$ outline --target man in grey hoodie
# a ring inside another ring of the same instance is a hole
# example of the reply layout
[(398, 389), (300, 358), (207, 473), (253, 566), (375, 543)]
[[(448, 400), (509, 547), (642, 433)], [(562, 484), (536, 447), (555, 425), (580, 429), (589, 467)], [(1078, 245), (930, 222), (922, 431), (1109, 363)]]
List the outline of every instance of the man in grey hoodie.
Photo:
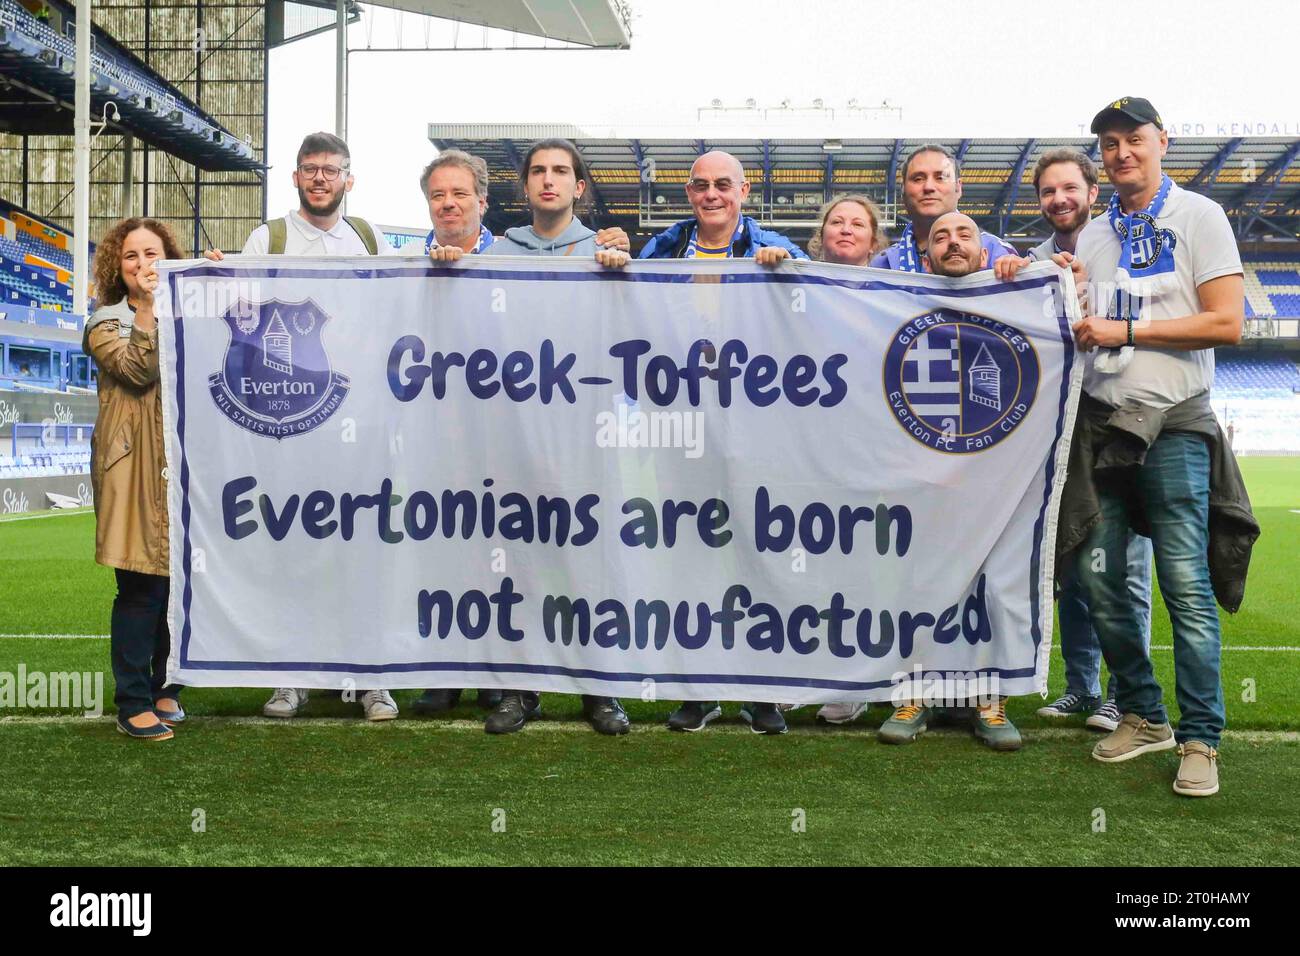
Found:
[(578, 219), (574, 211), (589, 186), (590, 176), (586, 163), (574, 144), (565, 139), (548, 139), (532, 144), (521, 165), (520, 179), (533, 219), (531, 225), (511, 228), (485, 251), (486, 255), (594, 256), (606, 267), (620, 268), (630, 260), (628, 252), (600, 246), (596, 240), (597, 234)]
[[(520, 180), (533, 217), (532, 225), (512, 228), (485, 250), (482, 255), (593, 256), (606, 268), (621, 268), (631, 259), (627, 251), (599, 246), (595, 233), (576, 217), (574, 208), (589, 186), (590, 176), (586, 164), (576, 146), (566, 139), (541, 140), (530, 147), (521, 164)], [(522, 729), (526, 722), (540, 714), (540, 696), (536, 691), (505, 691), (500, 703), (486, 719), (484, 728), (487, 733), (509, 733)], [(617, 698), (582, 695), (583, 714), (597, 732), (610, 735), (627, 734), (631, 725)]]

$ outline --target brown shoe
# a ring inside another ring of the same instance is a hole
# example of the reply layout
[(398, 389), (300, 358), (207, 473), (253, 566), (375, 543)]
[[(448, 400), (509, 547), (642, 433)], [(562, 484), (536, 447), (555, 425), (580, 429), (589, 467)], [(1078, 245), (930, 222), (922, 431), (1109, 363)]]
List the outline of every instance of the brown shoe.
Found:
[(1219, 789), (1217, 766), (1217, 750), (1202, 741), (1190, 741), (1178, 747), (1182, 760), (1173, 786), (1174, 792), (1184, 796), (1203, 797), (1215, 794)]
[(1176, 742), (1169, 724), (1152, 724), (1135, 713), (1124, 714), (1115, 730), (1098, 742), (1091, 753), (1094, 758), (1103, 762), (1123, 762), (1145, 753), (1175, 748)]

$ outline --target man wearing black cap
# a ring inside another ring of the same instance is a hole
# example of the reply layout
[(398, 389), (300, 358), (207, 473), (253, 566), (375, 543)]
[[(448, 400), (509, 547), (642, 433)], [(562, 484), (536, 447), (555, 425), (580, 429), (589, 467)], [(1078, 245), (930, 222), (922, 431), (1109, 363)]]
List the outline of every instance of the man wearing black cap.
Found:
[[(1093, 748), (1095, 759), (1119, 763), (1148, 752), (1178, 747), (1182, 759), (1173, 790), (1186, 796), (1208, 796), (1218, 792), (1217, 748), (1224, 723), (1217, 599), (1231, 612), (1240, 604), (1251, 544), (1258, 533), (1240, 478), (1209, 404), (1216, 346), (1238, 343), (1244, 318), (1242, 266), (1232, 231), (1223, 209), (1206, 197), (1179, 189), (1160, 168), (1169, 141), (1159, 114), (1146, 99), (1128, 96), (1111, 103), (1093, 119), (1103, 166), (1115, 190), (1106, 213), (1091, 221), (1079, 237), (1077, 253), (1091, 281), (1089, 315), (1074, 325), (1074, 336), (1086, 359), (1084, 383), (1061, 518), (1058, 552), (1072, 551), (1106, 660), (1116, 679), (1120, 725)], [(1172, 620), (1177, 699), (1182, 716), (1176, 734), (1169, 726), (1162, 692), (1143, 647), (1138, 614), (1126, 588), (1126, 549), (1129, 526), (1152, 539), (1159, 584)]]

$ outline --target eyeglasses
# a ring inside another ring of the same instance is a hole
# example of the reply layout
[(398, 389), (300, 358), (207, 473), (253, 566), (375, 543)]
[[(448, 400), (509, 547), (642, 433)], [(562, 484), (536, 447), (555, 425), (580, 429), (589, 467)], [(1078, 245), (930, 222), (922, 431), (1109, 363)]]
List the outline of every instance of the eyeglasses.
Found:
[(318, 173), (327, 181), (334, 181), (338, 179), (341, 173), (348, 172), (349, 168), (330, 165), (302, 164), (296, 168), (300, 175), (309, 179), (315, 179)]
[(722, 178), (715, 180), (696, 178), (687, 181), (686, 187), (689, 192), (698, 193), (707, 193), (711, 186), (719, 193), (728, 193), (737, 187), (736, 183), (729, 178)]

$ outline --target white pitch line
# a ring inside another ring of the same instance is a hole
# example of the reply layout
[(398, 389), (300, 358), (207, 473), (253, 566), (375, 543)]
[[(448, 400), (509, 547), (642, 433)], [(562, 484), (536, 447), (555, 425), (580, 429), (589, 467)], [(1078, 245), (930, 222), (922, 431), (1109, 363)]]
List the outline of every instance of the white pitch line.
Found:
[(111, 635), (63, 634), (32, 634), (0, 633), (0, 639), (31, 639), (54, 640), (108, 640)]
[[(1300, 652), (1300, 646), (1255, 646), (1233, 645), (1221, 647), (1221, 651), (1272, 652)], [(1174, 651), (1173, 645), (1152, 645), (1151, 650), (1168, 651)]]
[(74, 509), (62, 509), (52, 510), (46, 513), (24, 515), (0, 518), (0, 523), (6, 523), (47, 518), (61, 516), (85, 514), (90, 512), (94, 509), (90, 506)]
[[(371, 723), (363, 718), (307, 717), (280, 719), (250, 716), (190, 716), (177, 730), (183, 735), (190, 726), (225, 725), (255, 727), (278, 726), (286, 733), (343, 727), (365, 728), (365, 732), (393, 732), (434, 733), (443, 731), (484, 733), (480, 720), (411, 718)], [(74, 714), (0, 717), (0, 731), (7, 726), (53, 726), (94, 723), (106, 724), (116, 720), (111, 716), (89, 718)], [(1228, 730), (1223, 735), (1227, 740), (1257, 743), (1300, 743), (1300, 731), (1276, 730)], [(1025, 728), (1026, 740), (1076, 740), (1082, 742), (1099, 740), (1102, 735), (1082, 727)], [(526, 735), (541, 733), (595, 733), (585, 721), (541, 719), (530, 722), (522, 733)], [(874, 738), (875, 728), (865, 725), (858, 727), (816, 726), (795, 726), (791, 732), (795, 736), (834, 736)], [(707, 730), (707, 734), (752, 734), (748, 726), (740, 722), (720, 724), (715, 722)], [(631, 734), (671, 733), (659, 721), (633, 723)], [(934, 727), (926, 735), (970, 737), (970, 731), (963, 727)]]

